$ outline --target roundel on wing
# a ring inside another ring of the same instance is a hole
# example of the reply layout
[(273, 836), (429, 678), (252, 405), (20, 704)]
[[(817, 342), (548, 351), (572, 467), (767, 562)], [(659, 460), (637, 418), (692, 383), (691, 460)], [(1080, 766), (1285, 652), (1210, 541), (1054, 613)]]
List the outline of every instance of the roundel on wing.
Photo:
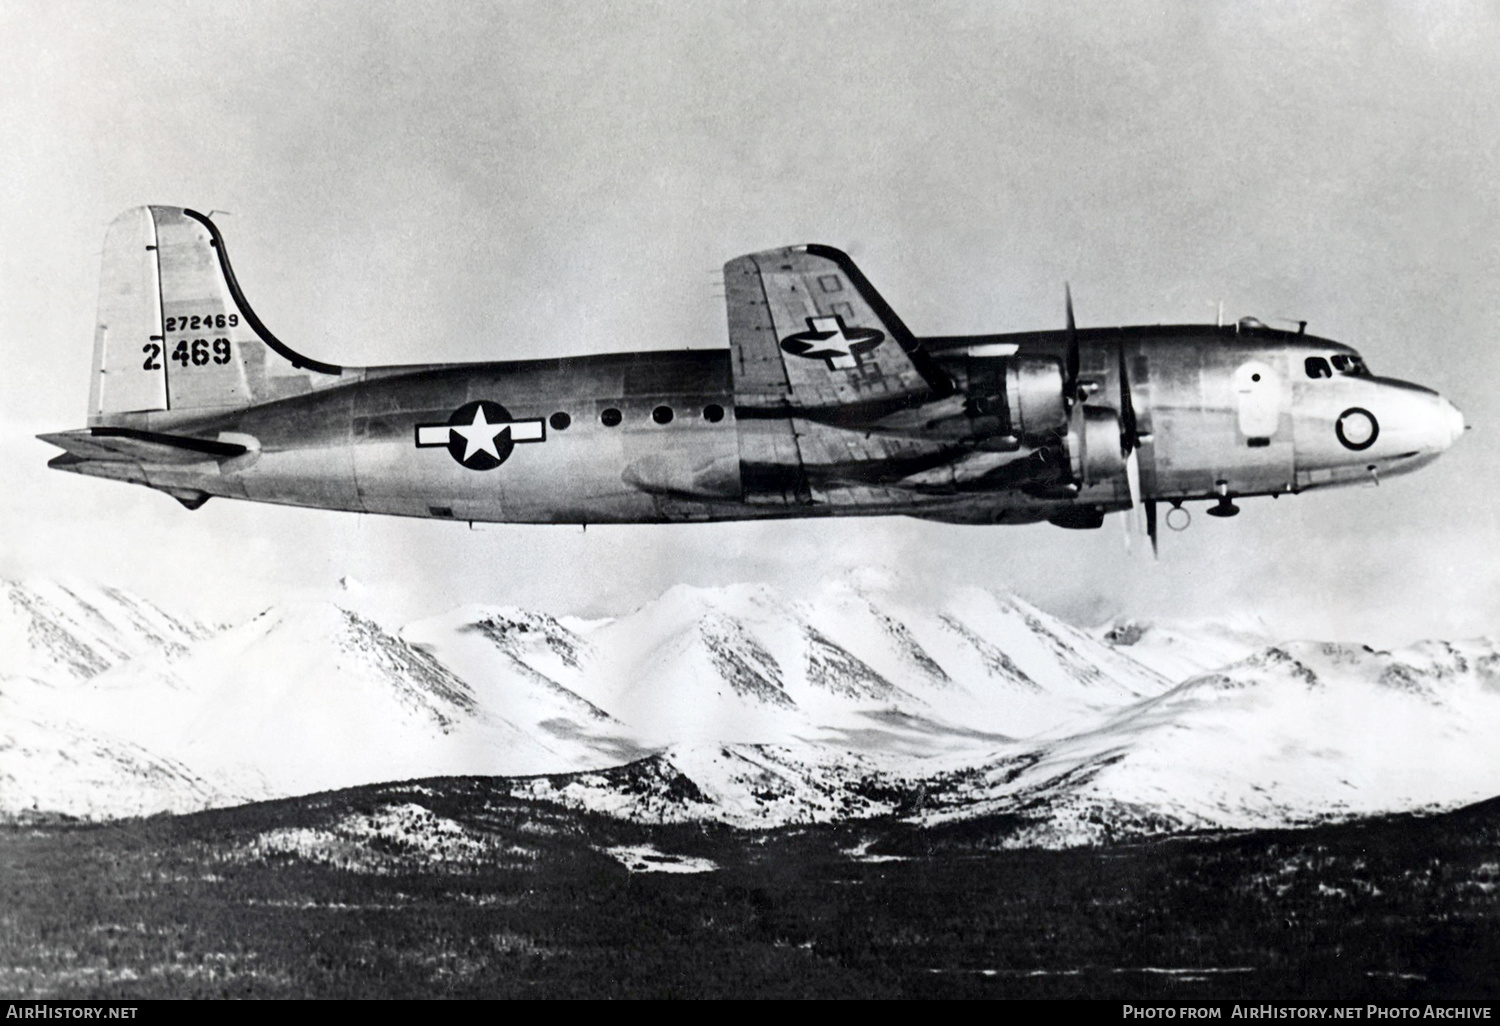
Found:
[(880, 345), (885, 337), (884, 333), (876, 329), (846, 326), (841, 315), (806, 318), (808, 330), (790, 335), (781, 340), (780, 347), (786, 353), (804, 358), (823, 360), (830, 370), (857, 368), (861, 363), (861, 357)]

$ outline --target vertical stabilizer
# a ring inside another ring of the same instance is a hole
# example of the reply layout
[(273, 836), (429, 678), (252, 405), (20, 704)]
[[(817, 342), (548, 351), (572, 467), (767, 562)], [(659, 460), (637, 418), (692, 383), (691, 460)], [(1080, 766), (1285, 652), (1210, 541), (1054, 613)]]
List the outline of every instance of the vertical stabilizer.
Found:
[(89, 424), (133, 423), (142, 414), (158, 411), (184, 412), (234, 408), (300, 394), (339, 381), (341, 368), (300, 356), (274, 337), (251, 310), (237, 284), (219, 232), (206, 216), (183, 208), (154, 206), (133, 209), (118, 217), (106, 234)]

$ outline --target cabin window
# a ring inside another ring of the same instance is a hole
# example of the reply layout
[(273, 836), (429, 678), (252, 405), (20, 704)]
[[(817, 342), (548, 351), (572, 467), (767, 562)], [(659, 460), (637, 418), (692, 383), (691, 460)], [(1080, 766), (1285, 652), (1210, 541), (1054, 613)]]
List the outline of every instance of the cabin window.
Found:
[(606, 408), (600, 414), (600, 421), (603, 426), (608, 427), (614, 427), (619, 425), (622, 420), (622, 416), (621, 411), (615, 408)]
[(710, 423), (718, 423), (723, 420), (725, 413), (724, 408), (718, 404), (709, 404), (703, 408), (703, 418)]
[(1332, 371), (1327, 360), (1320, 356), (1314, 356), (1306, 358), (1305, 365), (1306, 373), (1309, 378), (1328, 378), (1332, 377)]
[(669, 423), (673, 420), (674, 412), (671, 407), (664, 405), (660, 405), (653, 409), (652, 414), (652, 418), (654, 422), (660, 425), (664, 425)]
[(548, 422), (552, 429), (556, 431), (564, 431), (571, 425), (571, 418), (569, 414), (565, 412), (560, 411), (552, 414), (549, 418)]

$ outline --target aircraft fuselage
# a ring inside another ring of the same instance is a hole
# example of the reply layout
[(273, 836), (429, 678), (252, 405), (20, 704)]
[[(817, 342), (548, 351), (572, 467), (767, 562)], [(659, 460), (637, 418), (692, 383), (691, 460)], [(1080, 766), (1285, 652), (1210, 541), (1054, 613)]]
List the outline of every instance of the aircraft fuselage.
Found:
[(1104, 515), (1143, 502), (1154, 538), (1156, 503), (1214, 499), (1218, 516), (1234, 513), (1233, 497), (1290, 493), (1414, 471), (1444, 451), (1465, 430), (1460, 412), (1430, 389), (1371, 375), (1353, 348), (1245, 319), (1238, 324), (1077, 329), (1059, 331), (916, 339), (844, 253), (823, 246), (796, 247), (739, 257), (724, 267), (731, 348), (641, 352), (493, 363), (344, 368), (300, 356), (268, 332), (241, 294), (217, 229), (207, 217), (181, 208), (151, 207), (125, 212), (111, 227), (106, 243), (88, 428), (41, 437), (67, 450), (51, 467), (156, 487), (194, 508), (213, 496), (359, 512), (473, 521), (598, 524), (900, 514), (958, 523), (1052, 522), (1065, 527), (1098, 527)]
[[(1131, 504), (1127, 483), (1116, 473), (1068, 494), (1072, 473), (1038, 444), (995, 449), (961, 409), (979, 364), (1012, 357), (969, 357), (968, 352), (1014, 347), (1014, 355), (1060, 359), (1066, 340), (1061, 332), (925, 340), (935, 359), (961, 383), (961, 396), (852, 427), (825, 419), (793, 418), (794, 429), (847, 448), (839, 463), (803, 465), (802, 474), (824, 484), (844, 484), (847, 503), (814, 503), (796, 474), (743, 461), (729, 350), (654, 351), (545, 360), (369, 369), (348, 384), (215, 415), (155, 413), (141, 427), (152, 432), (254, 441), (252, 451), (230, 460), (154, 466), (97, 464), (162, 490), (359, 512), (478, 521), (557, 523), (665, 522), (821, 515), (916, 515), (963, 522), (1012, 523), (1043, 520), (1078, 509), (1108, 512)], [(1444, 450), (1463, 428), (1450, 404), (1428, 389), (1389, 379), (1339, 373), (1312, 378), (1305, 362), (1354, 352), (1335, 342), (1283, 332), (1210, 326), (1080, 330), (1081, 381), (1097, 395), (1117, 394), (1119, 349), (1124, 348), (1139, 422), (1141, 494), (1160, 502), (1289, 493), (1414, 471)], [(444, 443), (422, 445), (424, 426), (443, 436), (454, 411), (482, 401), (504, 408), (513, 438), (504, 459), (481, 470)], [(860, 457), (862, 444), (884, 424), (906, 447), (902, 460)], [(1379, 426), (1376, 438), (1339, 439), (1339, 416), (1350, 409), (1367, 411)]]

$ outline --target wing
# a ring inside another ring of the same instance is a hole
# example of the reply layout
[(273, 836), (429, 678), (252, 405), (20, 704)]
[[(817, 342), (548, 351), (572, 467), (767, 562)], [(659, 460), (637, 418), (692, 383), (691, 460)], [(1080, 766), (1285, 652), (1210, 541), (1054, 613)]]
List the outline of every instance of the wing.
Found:
[(828, 247), (812, 245), (747, 255), (729, 262), (724, 269), (736, 409), (747, 503), (784, 506), (871, 506), (900, 502), (899, 478), (949, 458), (931, 445), (861, 429), (889, 413), (953, 394), (953, 384), (921, 349), (904, 324), (844, 252)]
[(844, 252), (826, 246), (811, 245), (749, 254), (726, 263), (724, 271), (737, 407), (827, 414), (841, 422), (875, 419), (886, 412), (952, 394), (953, 384), (923, 351), (902, 322)]

